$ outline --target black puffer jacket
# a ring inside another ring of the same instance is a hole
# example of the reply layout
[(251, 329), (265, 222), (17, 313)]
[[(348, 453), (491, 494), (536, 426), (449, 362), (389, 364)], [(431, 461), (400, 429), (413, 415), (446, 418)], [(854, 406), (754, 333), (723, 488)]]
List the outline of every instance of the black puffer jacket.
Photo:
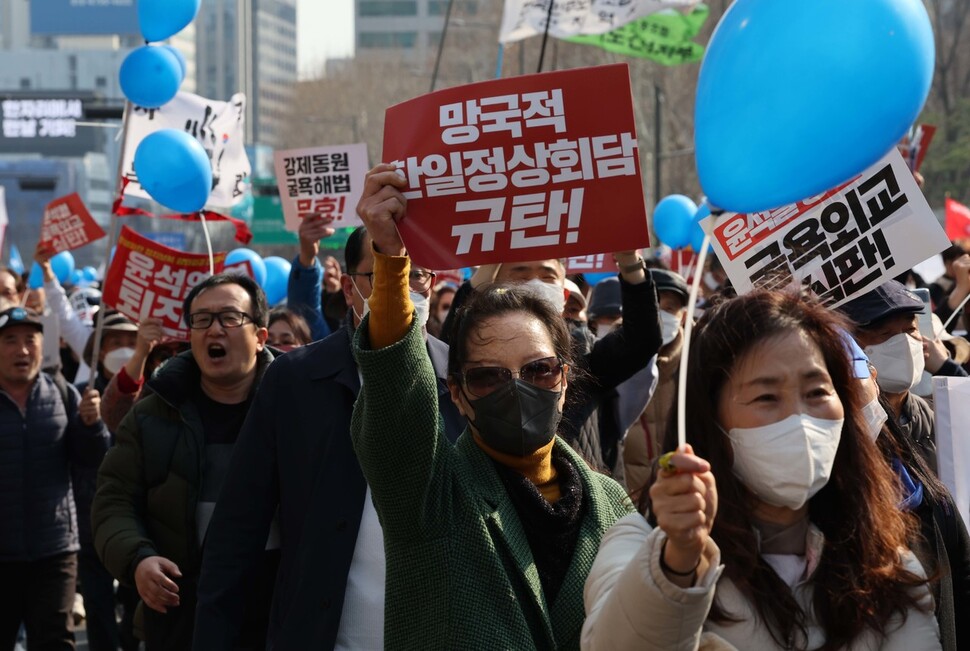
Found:
[(67, 386), (68, 405), (64, 404), (60, 390), (49, 375), (41, 373), (31, 389), (25, 416), (9, 395), (0, 390), (0, 562), (24, 562), (78, 550), (78, 528), (70, 473), (72, 466), (97, 468), (109, 445), (108, 432), (102, 421), (87, 427), (77, 415), (81, 396), (74, 387)]

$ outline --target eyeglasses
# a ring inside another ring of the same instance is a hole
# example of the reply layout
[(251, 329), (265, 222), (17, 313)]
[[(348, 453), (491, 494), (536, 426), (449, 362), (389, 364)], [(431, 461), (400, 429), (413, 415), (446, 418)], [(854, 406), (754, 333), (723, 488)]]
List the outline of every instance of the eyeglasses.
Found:
[[(417, 293), (423, 293), (429, 291), (434, 284), (436, 273), (420, 269), (411, 269), (409, 276), (409, 286), (411, 290)], [(352, 276), (363, 276), (367, 277), (369, 283), (373, 286), (373, 272), (354, 272), (347, 275)]]
[(254, 322), (253, 318), (244, 312), (228, 310), (216, 313), (202, 311), (190, 314), (188, 320), (188, 324), (191, 329), (206, 329), (210, 327), (215, 319), (223, 328), (236, 328), (241, 326), (247, 322)]
[(522, 367), (517, 373), (504, 367), (476, 367), (467, 369), (459, 375), (469, 393), (475, 397), (484, 397), (512, 381), (515, 376), (532, 385), (545, 390), (555, 390), (561, 383), (565, 365), (556, 357), (549, 357), (530, 362)]

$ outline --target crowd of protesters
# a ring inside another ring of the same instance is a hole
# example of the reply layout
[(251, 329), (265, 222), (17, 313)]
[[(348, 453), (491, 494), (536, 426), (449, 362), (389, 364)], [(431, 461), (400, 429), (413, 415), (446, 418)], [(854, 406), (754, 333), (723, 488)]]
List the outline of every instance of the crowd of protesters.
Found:
[(558, 259), (483, 265), (458, 286), (411, 262), (396, 225), (407, 213), (404, 178), (383, 164), (368, 172), (358, 212), (364, 223), (348, 237), (343, 262), (320, 258), (319, 240), (334, 234), (331, 219), (315, 215), (302, 221), (285, 304), (271, 309), (261, 288), (246, 275), (216, 274), (192, 288), (182, 307), (189, 341), (168, 340), (157, 318), (136, 322), (100, 306), (95, 288), (75, 288), (70, 298), (50, 269), (50, 250), (36, 249), (45, 285), (32, 290), (11, 270), (0, 271), (0, 651), (25, 638), (30, 651), (74, 648), (75, 593), (81, 595), (91, 651), (282, 649), (970, 649), (970, 537), (951, 494), (939, 479), (930, 375), (966, 376), (970, 355), (960, 304), (970, 292), (970, 257), (958, 243), (942, 253), (946, 273), (929, 287), (938, 337), (919, 332), (926, 304), (910, 290), (924, 283), (910, 272), (831, 311), (797, 289), (736, 295), (716, 261), (706, 270), (687, 369), (686, 447), (679, 448), (674, 415), (689, 296), (687, 279), (633, 250), (614, 253), (618, 274), (591, 287)]

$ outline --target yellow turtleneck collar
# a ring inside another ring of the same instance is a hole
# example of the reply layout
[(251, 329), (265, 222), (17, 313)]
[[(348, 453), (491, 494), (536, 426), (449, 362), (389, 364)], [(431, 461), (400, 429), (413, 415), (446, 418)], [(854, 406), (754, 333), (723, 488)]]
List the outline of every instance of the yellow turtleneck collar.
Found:
[(475, 442), (487, 455), (497, 462), (521, 474), (531, 481), (537, 488), (542, 496), (550, 503), (556, 503), (561, 496), (557, 472), (552, 461), (552, 451), (555, 444), (555, 439), (551, 440), (548, 444), (525, 456), (512, 455), (497, 451), (489, 447), (474, 430), (472, 435)]

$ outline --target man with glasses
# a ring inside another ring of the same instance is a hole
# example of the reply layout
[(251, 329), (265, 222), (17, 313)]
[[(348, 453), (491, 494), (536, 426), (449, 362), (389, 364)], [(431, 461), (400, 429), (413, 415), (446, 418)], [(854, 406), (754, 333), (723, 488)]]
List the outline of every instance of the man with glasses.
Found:
[[(147, 386), (116, 432), (116, 444), (106, 456), (98, 475), (98, 489), (92, 510), (96, 551), (107, 568), (119, 581), (136, 587), (143, 603), (136, 614), (136, 629), (139, 618), (149, 651), (157, 649), (190, 650), (196, 603), (195, 594), (208, 525), (223, 483), (234, 446), (261, 378), (274, 357), (266, 347), (268, 310), (265, 294), (254, 281), (245, 276), (217, 274), (193, 288), (184, 302), (183, 317), (190, 330), (190, 350), (171, 359)], [(249, 593), (246, 644), (263, 649), (270, 596), (279, 556), (278, 536), (264, 535), (260, 566), (252, 568), (253, 588)]]
[[(243, 597), (251, 588), (250, 575), (257, 564), (274, 515), (278, 512), (282, 532), (281, 560), (268, 633), (269, 649), (382, 649), (385, 575), (383, 536), (369, 490), (352, 447), (349, 422), (362, 382), (351, 348), (351, 338), (368, 310), (367, 301), (372, 292), (374, 259), (371, 241), (362, 226), (349, 236), (345, 251), (347, 271), (340, 280), (348, 310), (345, 325), (327, 338), (285, 354), (269, 368), (238, 441), (224, 487), (210, 525), (199, 587), (195, 648), (214, 651), (234, 649), (247, 640), (241, 630), (245, 621)], [(427, 346), (438, 380), (439, 407), (448, 440), (455, 442), (466, 424), (449, 397), (447, 382), (447, 345), (428, 335)], [(434, 273), (415, 267), (408, 282), (419, 320), (426, 320)]]

